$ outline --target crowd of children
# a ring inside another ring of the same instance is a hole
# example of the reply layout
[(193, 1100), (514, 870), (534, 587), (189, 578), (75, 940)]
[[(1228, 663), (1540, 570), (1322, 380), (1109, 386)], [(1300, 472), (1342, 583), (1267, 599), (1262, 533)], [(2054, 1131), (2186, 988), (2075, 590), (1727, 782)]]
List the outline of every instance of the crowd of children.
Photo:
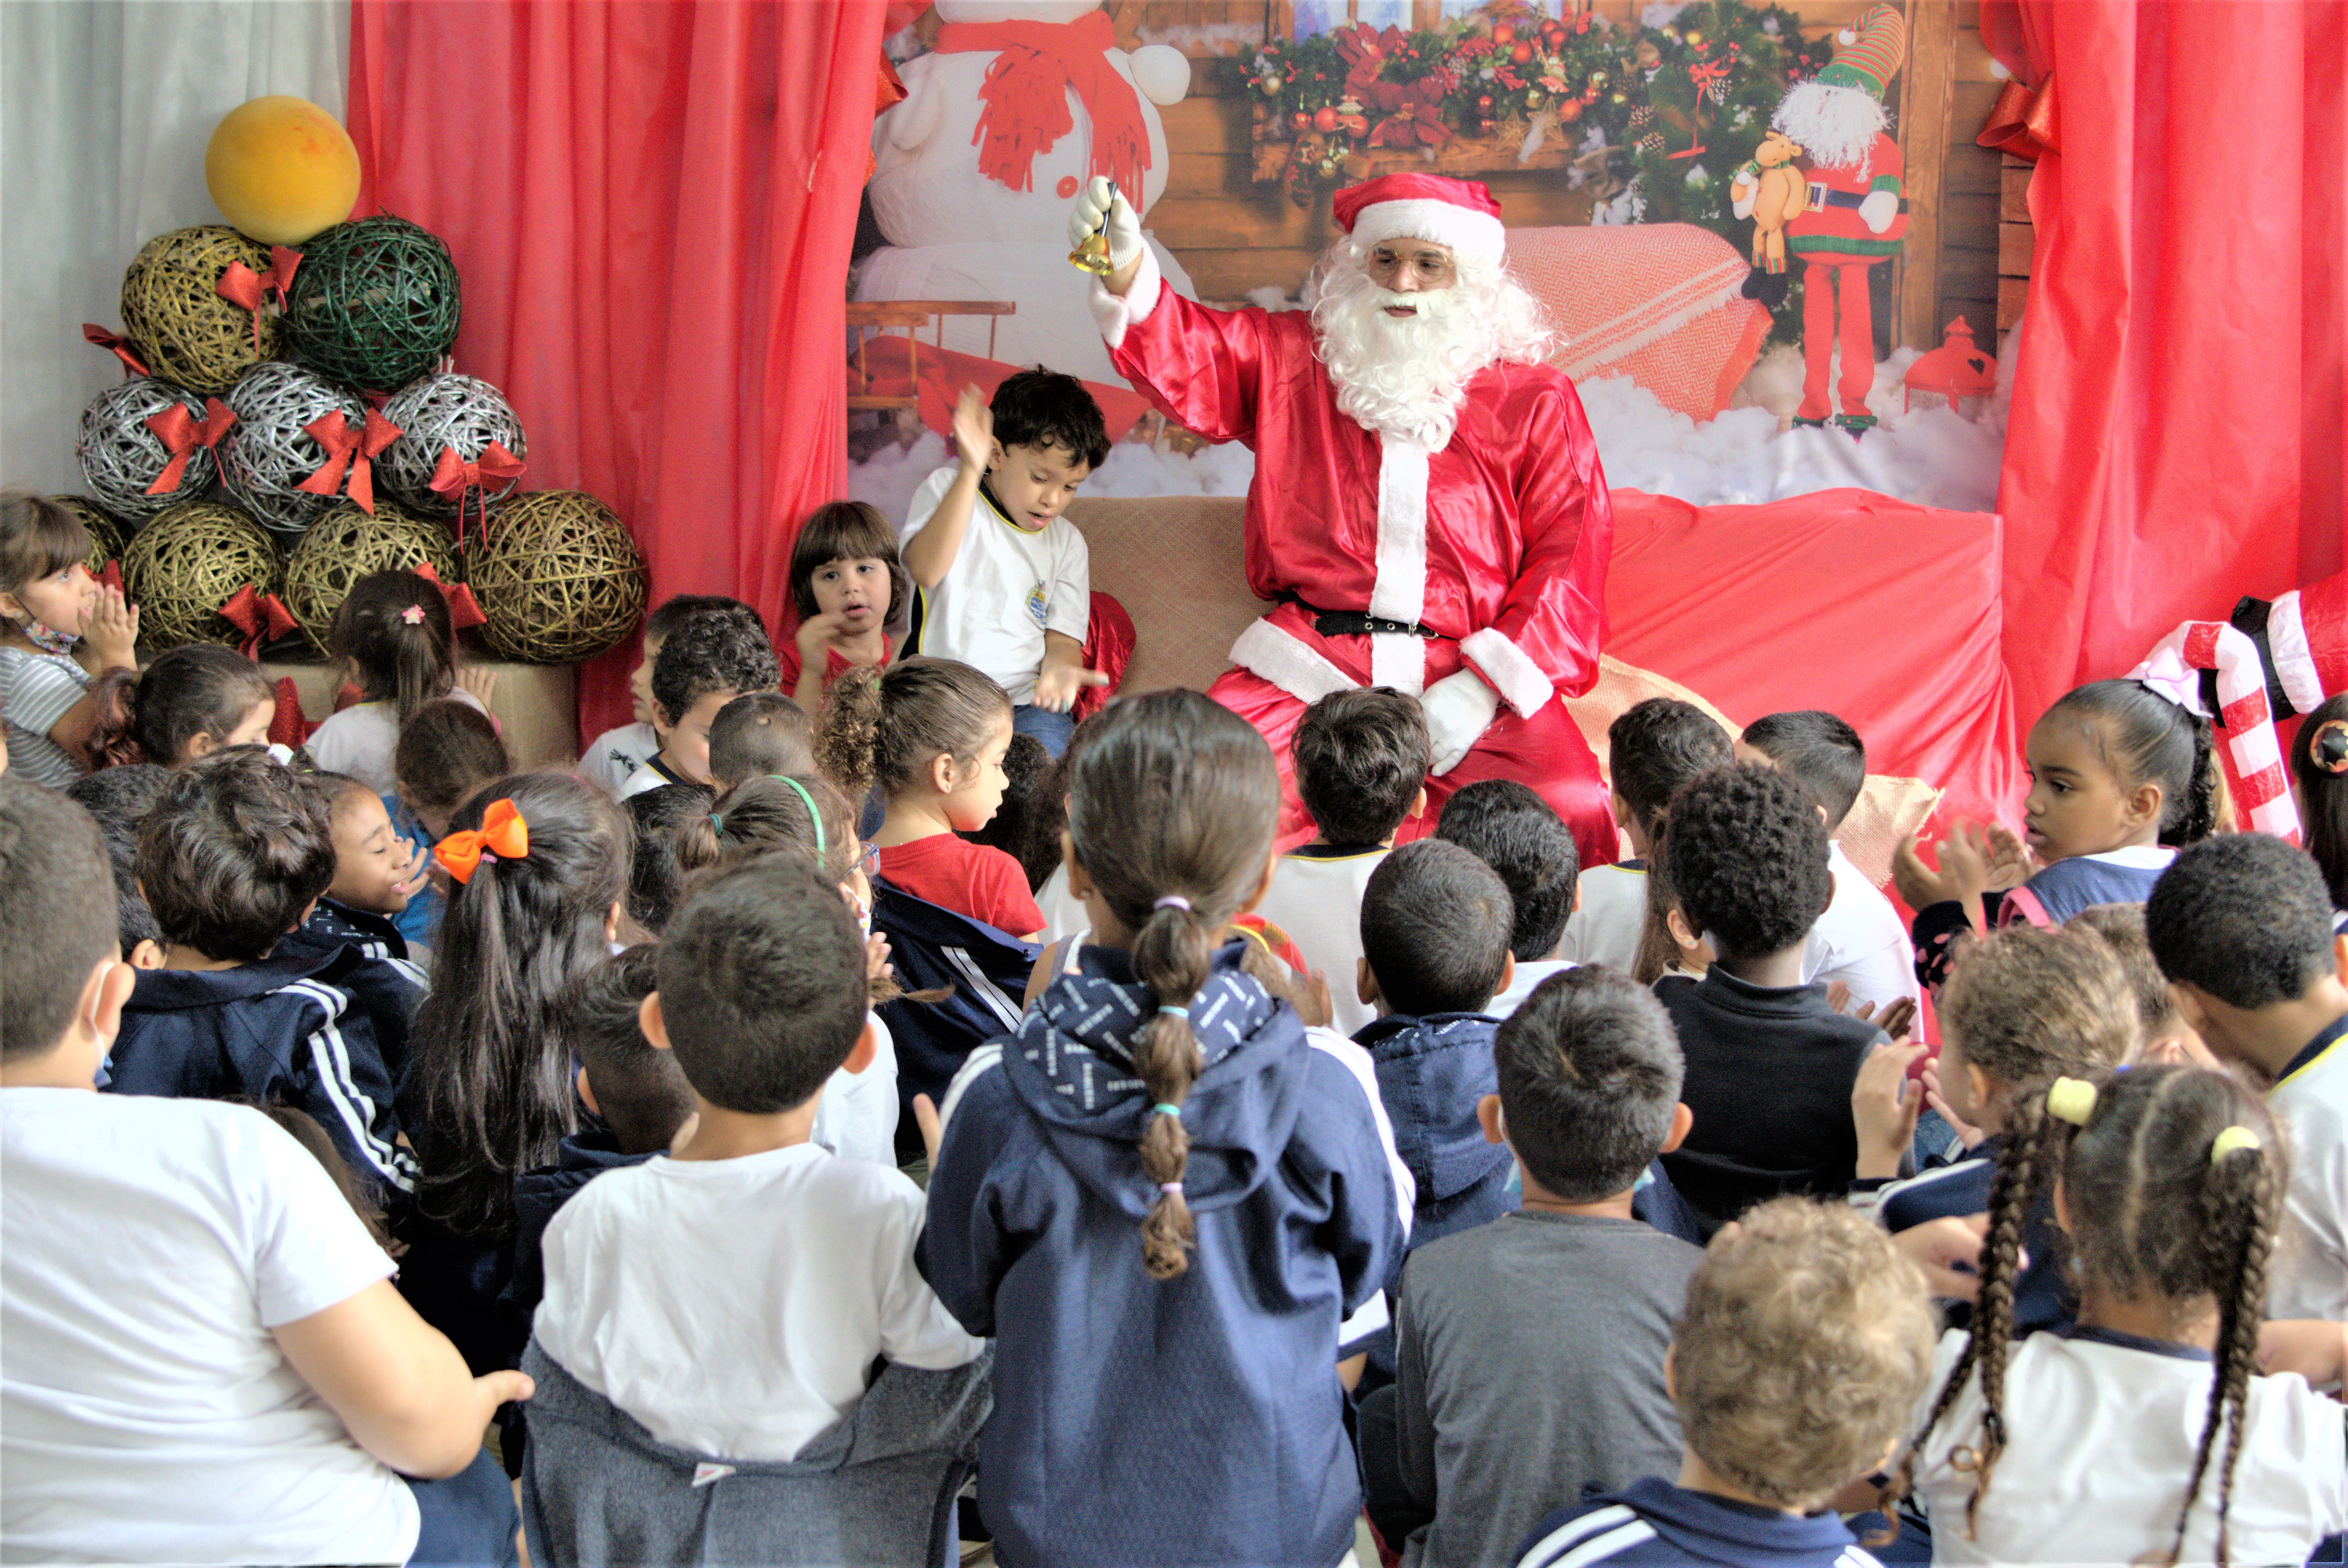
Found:
[(1557, 813), (1522, 784), (1470, 784), (1427, 817), (1431, 740), (1416, 698), (1375, 687), (1313, 703), (1289, 748), (1312, 842), (1281, 854), (1282, 767), (1256, 730), (1195, 692), (1128, 694), (1094, 710), (1085, 545), (1064, 508), (1108, 446), (1098, 410), (1069, 378), (1030, 372), (955, 410), (955, 449), (902, 524), (844, 502), (808, 518), (790, 560), (791, 638), (734, 599), (675, 598), (645, 618), (633, 723), (597, 737), (575, 767), (517, 770), (432, 579), (394, 570), (355, 583), (329, 638), (349, 699), (297, 752), (266, 746), (273, 692), (242, 655), (191, 646), (136, 665), (137, 609), (90, 579), (80, 524), (38, 497), (0, 501), (0, 1556), (11, 1561), (491, 1563), (944, 1563), (982, 1538), (1004, 1564), (1481, 1565), (2338, 1562), (2348, 1510), (2348, 700), (2309, 715), (2291, 750), (2308, 847), (2233, 829), (2203, 721), (2134, 681), (2081, 686), (2033, 726), (2021, 827), (1962, 825), (1891, 868), (1907, 919), (1836, 841), (1867, 783), (1865, 743), (1832, 713), (1776, 712), (1734, 733), (1694, 703), (1653, 698), (1613, 721), (1608, 766), (1624, 861), (1586, 867)]

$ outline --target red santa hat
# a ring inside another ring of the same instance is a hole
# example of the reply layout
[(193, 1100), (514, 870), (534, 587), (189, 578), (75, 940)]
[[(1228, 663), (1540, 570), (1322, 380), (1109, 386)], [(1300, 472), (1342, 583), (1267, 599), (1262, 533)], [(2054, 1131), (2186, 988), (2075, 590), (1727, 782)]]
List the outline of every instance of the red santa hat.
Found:
[(1457, 255), (1497, 266), (1506, 247), (1499, 204), (1484, 184), (1425, 173), (1403, 172), (1383, 176), (1338, 191), (1333, 200), (1334, 215), (1342, 229), (1365, 245), (1397, 239), (1416, 239), (1442, 244)]

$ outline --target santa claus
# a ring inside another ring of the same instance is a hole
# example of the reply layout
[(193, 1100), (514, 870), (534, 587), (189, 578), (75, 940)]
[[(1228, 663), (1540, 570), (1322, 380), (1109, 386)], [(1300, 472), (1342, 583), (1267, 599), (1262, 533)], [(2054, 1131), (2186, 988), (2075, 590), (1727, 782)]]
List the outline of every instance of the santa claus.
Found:
[[(1106, 179), (1094, 179), (1070, 219), (1073, 242), (1105, 234), (1111, 271), (1095, 288), (1092, 303), (1116, 367), (1171, 419), (1210, 440), (1244, 442), (1258, 456), (1244, 518), (1250, 587), (1281, 606), (1241, 635), (1211, 695), (1257, 725), (1288, 772), (1288, 743), (1307, 704), (1336, 691), (1379, 684), (1420, 696), (1434, 746), (1430, 803), (1478, 779), (1519, 779), (1544, 795), (1573, 828), (1585, 865), (1612, 862), (1617, 837), (1595, 760), (1558, 698), (1585, 692), (1595, 681), (1612, 528), (1608, 492), (1583, 411), (1570, 379), (1546, 364), (1554, 343), (1533, 298), (1507, 273), (1498, 205), (1482, 185), (1424, 174), (1393, 174), (1339, 192), (1334, 207), (1344, 236), (1322, 257), (1307, 287), (1308, 312), (1215, 311), (1166, 290), (1128, 203)], [(1290, 787), (1283, 841), (1311, 832)]]

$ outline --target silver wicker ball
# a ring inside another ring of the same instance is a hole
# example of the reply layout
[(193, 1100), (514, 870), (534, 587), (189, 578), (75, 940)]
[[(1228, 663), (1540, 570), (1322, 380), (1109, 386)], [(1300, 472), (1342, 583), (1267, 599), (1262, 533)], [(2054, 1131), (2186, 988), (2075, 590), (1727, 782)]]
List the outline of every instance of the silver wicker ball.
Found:
[(163, 474), (172, 456), (163, 442), (146, 424), (148, 418), (178, 405), (197, 421), (206, 416), (202, 400), (169, 383), (148, 377), (133, 377), (103, 391), (87, 405), (80, 418), (76, 451), (91, 492), (108, 511), (127, 520), (144, 520), (178, 503), (198, 499), (210, 488), (216, 470), (213, 452), (199, 444), (191, 447), (177, 487), (162, 494), (148, 495), (148, 488)]
[[(436, 493), (429, 486), (444, 448), (453, 448), (463, 461), (477, 462), (489, 445), (495, 442), (517, 459), (527, 457), (526, 439), (520, 420), (501, 393), (490, 384), (471, 376), (450, 373), (424, 375), (400, 390), (384, 405), (383, 415), (402, 432), (376, 462), (377, 480), (400, 503), (420, 515), (448, 518), (458, 516), (459, 498)], [(520, 484), (518, 477), (486, 487), (480, 496), (465, 502), (469, 507), (500, 500)]]
[(323, 415), (340, 412), (355, 428), (364, 423), (366, 409), (358, 399), (310, 370), (287, 362), (273, 361), (259, 364), (241, 377), (224, 399), (238, 416), (221, 449), (221, 478), (239, 505), (288, 544), (337, 500), (340, 496), (313, 494), (297, 488), (327, 461), (328, 452), (304, 427)]

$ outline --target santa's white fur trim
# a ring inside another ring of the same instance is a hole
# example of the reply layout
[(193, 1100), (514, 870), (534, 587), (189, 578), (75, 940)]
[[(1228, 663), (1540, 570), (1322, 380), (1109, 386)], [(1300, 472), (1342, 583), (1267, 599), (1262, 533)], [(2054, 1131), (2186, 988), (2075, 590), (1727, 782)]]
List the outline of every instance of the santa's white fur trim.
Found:
[(1088, 301), (1093, 316), (1107, 346), (1114, 351), (1120, 346), (1128, 329), (1147, 318), (1156, 307), (1162, 286), (1162, 274), (1153, 250), (1145, 242), (1135, 277), (1123, 297), (1110, 293), (1101, 280), (1096, 278), (1089, 292)]
[(1353, 238), (1365, 246), (1396, 239), (1432, 241), (1459, 253), (1466, 253), (1496, 265), (1505, 251), (1505, 228), (1496, 216), (1477, 212), (1455, 203), (1434, 200), (1406, 200), (1377, 202), (1360, 211), (1352, 231)]
[(1368, 605), (1368, 614), (1408, 624), (1419, 621), (1424, 609), (1427, 553), (1426, 515), (1429, 456), (1427, 449), (1406, 438), (1385, 434), (1380, 437), (1381, 459), (1377, 498), (1374, 585)]
[(1355, 690), (1360, 683), (1320, 652), (1267, 617), (1254, 621), (1238, 636), (1229, 653), (1231, 661), (1298, 700), (1310, 703), (1339, 692)]
[(1556, 698), (1554, 683), (1525, 652), (1496, 629), (1487, 628), (1461, 640), (1460, 650), (1513, 710), (1529, 718)]
[(1416, 635), (1386, 633), (1371, 636), (1371, 683), (1416, 697), (1426, 689), (1426, 641)]

